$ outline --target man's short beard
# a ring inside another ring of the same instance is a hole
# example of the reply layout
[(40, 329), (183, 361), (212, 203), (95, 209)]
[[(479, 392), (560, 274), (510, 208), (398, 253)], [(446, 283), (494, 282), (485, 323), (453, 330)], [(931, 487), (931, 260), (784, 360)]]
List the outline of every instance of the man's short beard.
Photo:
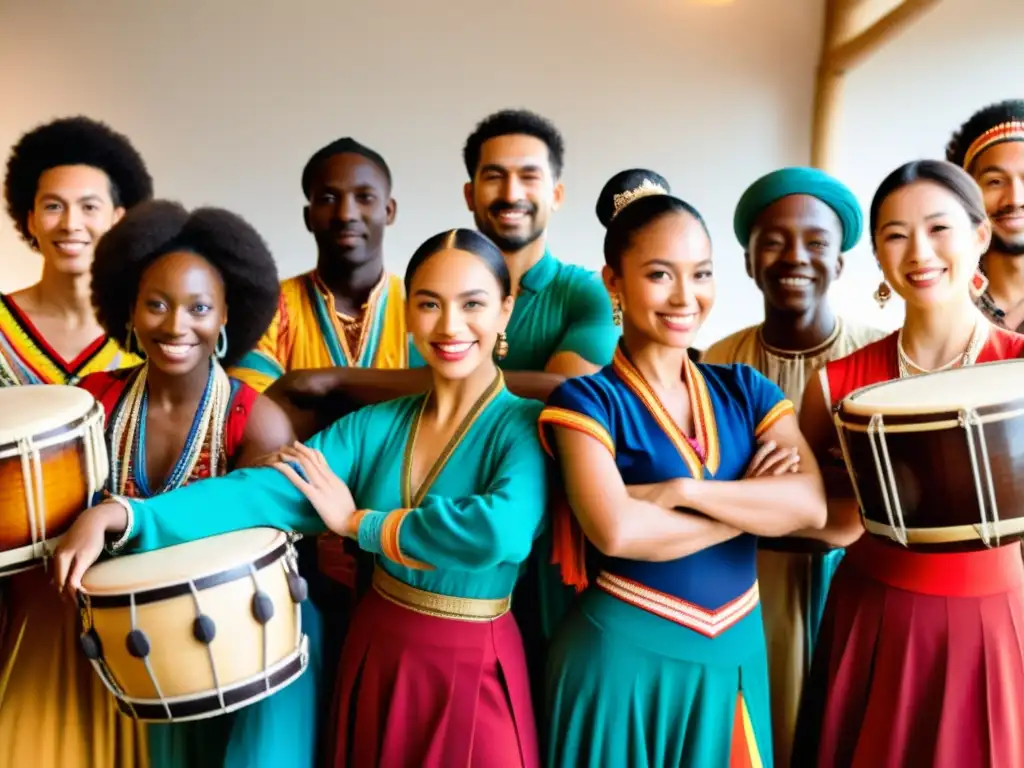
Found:
[(477, 229), (493, 241), (504, 254), (516, 253), (539, 239), (544, 233), (543, 229), (535, 228), (525, 235), (521, 236), (505, 237), (496, 232), (492, 231), (487, 222), (475, 216)]
[(990, 248), (990, 252), (994, 251), (998, 253), (1016, 257), (1020, 256), (1024, 256), (1024, 242), (1016, 243), (1009, 243), (993, 232)]

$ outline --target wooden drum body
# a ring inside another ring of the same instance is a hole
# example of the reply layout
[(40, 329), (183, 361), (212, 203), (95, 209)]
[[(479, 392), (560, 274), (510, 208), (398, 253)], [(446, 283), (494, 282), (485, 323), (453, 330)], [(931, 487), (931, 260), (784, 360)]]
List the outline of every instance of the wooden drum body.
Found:
[(1013, 360), (943, 371), (869, 386), (851, 393), (837, 408), (835, 419), (843, 454), (856, 492), (866, 530), (915, 549), (959, 551), (1001, 546), (1024, 538), (1024, 360)]
[(79, 513), (91, 504), (95, 493), (103, 488), (108, 476), (108, 459), (103, 435), (104, 411), (91, 394), (76, 387), (56, 385), (28, 385), (0, 388), (0, 577), (32, 568), (48, 557), (52, 546)]
[(296, 553), (287, 535), (275, 529), (256, 527), (136, 555), (123, 556), (94, 565), (85, 573), (79, 597), (83, 624), (82, 647), (125, 715), (144, 721), (183, 721), (207, 718), (239, 709), (274, 693), (298, 678), (308, 664), (307, 640), (301, 629), (301, 602), (306, 599), (307, 585), (298, 573)]

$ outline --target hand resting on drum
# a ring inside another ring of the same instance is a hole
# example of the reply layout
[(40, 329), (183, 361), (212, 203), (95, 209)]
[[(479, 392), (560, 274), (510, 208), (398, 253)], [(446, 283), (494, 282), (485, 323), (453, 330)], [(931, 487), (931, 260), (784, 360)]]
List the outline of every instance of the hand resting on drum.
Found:
[(77, 606), (77, 595), (84, 573), (96, 562), (110, 538), (115, 538), (124, 532), (128, 524), (128, 517), (124, 506), (114, 501), (105, 501), (81, 513), (59, 542), (53, 558), (53, 583), (73, 604)]

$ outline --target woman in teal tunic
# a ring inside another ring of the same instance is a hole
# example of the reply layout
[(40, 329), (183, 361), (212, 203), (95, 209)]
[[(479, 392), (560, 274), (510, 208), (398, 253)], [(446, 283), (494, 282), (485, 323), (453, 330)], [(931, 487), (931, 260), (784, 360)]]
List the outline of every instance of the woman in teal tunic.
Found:
[(120, 538), (112, 545), (142, 551), (261, 524), (310, 534), (329, 530), (352, 539), (377, 558), (372, 587), (356, 610), (342, 654), (335, 705), (337, 720), (336, 766), (540, 766), (521, 638), (509, 608), (514, 583), (543, 525), (547, 494), (545, 461), (535, 427), (542, 404), (517, 398), (506, 390), (493, 356), (512, 309), (508, 274), (498, 248), (476, 231), (457, 230), (430, 238), (413, 256), (407, 271), (408, 326), (433, 375), (430, 392), (369, 406), (344, 418), (308, 441), (271, 456), (272, 468), (245, 469), (143, 501), (108, 502), (82, 514), (55, 554), (57, 583), (74, 593), (86, 568), (98, 557), (109, 534)]
[[(756, 579), (756, 536), (778, 536), (824, 525), (827, 504), (819, 471), (797, 427), (792, 405), (775, 385), (747, 365), (711, 366), (693, 362), (686, 352), (715, 299), (710, 240), (701, 217), (691, 206), (667, 194), (653, 193), (631, 202), (611, 220), (605, 239), (605, 281), (622, 318), (623, 338), (611, 364), (593, 375), (567, 381), (554, 392), (540, 418), (543, 444), (558, 458), (572, 512), (554, 519), (556, 554), (566, 581), (581, 588), (595, 577), (557, 631), (549, 651), (547, 699), (549, 766), (684, 766), (698, 768), (772, 765), (767, 663)], [(587, 574), (583, 535), (590, 546), (592, 571)]]

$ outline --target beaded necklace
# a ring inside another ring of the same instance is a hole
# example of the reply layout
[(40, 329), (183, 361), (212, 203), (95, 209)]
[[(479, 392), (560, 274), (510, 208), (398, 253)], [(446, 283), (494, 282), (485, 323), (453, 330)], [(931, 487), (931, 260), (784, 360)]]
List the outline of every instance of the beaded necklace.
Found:
[(112, 416), (110, 486), (114, 493), (124, 496), (129, 495), (129, 483), (134, 484), (139, 495), (146, 497), (171, 490), (188, 483), (205, 449), (209, 449), (210, 477), (217, 477), (226, 423), (226, 414), (231, 388), (228, 376), (216, 360), (211, 359), (210, 372), (205, 389), (188, 434), (184, 448), (168, 477), (157, 491), (151, 493), (146, 476), (145, 448), (148, 405), (148, 361), (140, 367), (126, 396), (118, 403)]

